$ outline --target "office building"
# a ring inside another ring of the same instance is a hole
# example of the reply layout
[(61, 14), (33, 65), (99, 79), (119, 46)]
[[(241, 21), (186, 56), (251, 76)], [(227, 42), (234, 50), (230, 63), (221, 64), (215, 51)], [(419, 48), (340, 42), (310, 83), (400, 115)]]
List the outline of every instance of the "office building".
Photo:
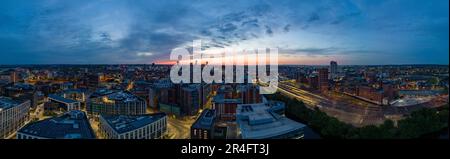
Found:
[(81, 111), (77, 110), (73, 110), (66, 113), (58, 117), (49, 118), (47, 119), (31, 123), (28, 124), (18, 131), (17, 135), (17, 139), (96, 139), (95, 135), (85, 114)]
[(190, 131), (190, 135), (191, 139), (209, 139), (213, 138), (214, 128), (216, 116), (215, 110), (208, 109), (204, 109), (201, 114), (193, 124), (191, 127)]
[(164, 113), (155, 113), (157, 114), (133, 115), (100, 115), (100, 123), (99, 130), (102, 137), (108, 139), (161, 139), (167, 132), (167, 115)]
[(11, 98), (4, 97), (0, 97), (0, 139), (3, 139), (8, 137), (14, 133), (21, 127), (25, 124), (29, 117), (30, 101), (21, 102), (16, 100), (12, 100)]
[(331, 61), (330, 64), (330, 77), (331, 79), (336, 77), (338, 73), (338, 68), (337, 68), (338, 66), (336, 61)]
[(127, 91), (118, 91), (102, 89), (97, 91), (90, 96), (88, 101), (87, 108), (88, 115), (90, 115), (93, 117), (97, 117), (101, 114), (110, 115), (141, 115), (146, 113), (146, 101), (143, 99)]
[(37, 106), (38, 102), (38, 95), (36, 90), (34, 86), (29, 84), (23, 83), (16, 83), (6, 86), (5, 90), (4, 91), (5, 96), (13, 98), (14, 100), (25, 101), (30, 100), (30, 104), (31, 108), (35, 108)]
[(186, 115), (190, 116), (195, 115), (197, 114), (200, 108), (201, 98), (200, 96), (201, 88), (200, 84), (191, 84), (181, 88), (180, 93), (180, 106), (182, 115)]

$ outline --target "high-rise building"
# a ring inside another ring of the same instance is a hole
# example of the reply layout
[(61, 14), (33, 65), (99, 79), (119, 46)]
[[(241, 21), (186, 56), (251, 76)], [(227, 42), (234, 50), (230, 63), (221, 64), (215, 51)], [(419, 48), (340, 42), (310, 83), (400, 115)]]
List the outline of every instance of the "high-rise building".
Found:
[(328, 90), (328, 69), (326, 68), (322, 68), (318, 70), (319, 74), (318, 80), (319, 89), (322, 93), (323, 92)]
[(338, 72), (338, 68), (337, 68), (338, 66), (336, 61), (331, 61), (330, 64), (330, 78), (335, 78), (337, 76)]
[(78, 110), (74, 110), (66, 113), (58, 117), (49, 118), (44, 120), (39, 121), (27, 124), (17, 132), (17, 139), (95, 139), (96, 137), (94, 132), (84, 112)]
[(30, 102), (29, 100), (24, 102), (17, 101), (10, 98), (4, 97), (0, 97), (0, 139), (2, 139), (6, 138), (15, 132), (22, 126), (23, 126), (28, 119), (29, 117)]
[(181, 88), (180, 93), (180, 97), (181, 101), (180, 102), (181, 110), (183, 115), (196, 115), (200, 107), (201, 98), (200, 96), (201, 88), (200, 84), (191, 84), (189, 85)]
[(167, 115), (164, 113), (155, 113), (157, 114), (134, 115), (100, 115), (100, 124), (99, 128), (100, 134), (103, 138), (110, 139), (161, 139), (167, 132)]

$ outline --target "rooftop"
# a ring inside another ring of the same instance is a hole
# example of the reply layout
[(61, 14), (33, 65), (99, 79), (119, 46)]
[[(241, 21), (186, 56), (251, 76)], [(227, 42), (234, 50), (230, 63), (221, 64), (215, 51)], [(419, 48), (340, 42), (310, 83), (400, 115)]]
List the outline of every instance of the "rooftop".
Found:
[(78, 101), (62, 97), (58, 95), (54, 94), (49, 94), (48, 97), (52, 99), (60, 102), (66, 103), (70, 104), (68, 103), (78, 103)]
[(108, 100), (115, 101), (130, 102), (140, 100), (144, 100), (137, 96), (127, 91), (123, 91), (107, 90), (102, 89), (102, 90), (97, 91), (93, 94), (92, 94), (90, 98), (106, 97), (107, 99)]
[(17, 83), (11, 86), (7, 87), (7, 89), (14, 90), (33, 90), (34, 88), (34, 86), (29, 84), (23, 83)]
[(86, 116), (83, 112), (76, 110), (65, 113), (61, 116), (47, 119), (28, 124), (18, 131), (18, 132), (45, 138), (58, 139), (94, 139), (95, 135), (92, 129)]
[(211, 127), (214, 123), (215, 116), (216, 114), (215, 110), (210, 109), (206, 109), (204, 110), (203, 110), (200, 116), (194, 123), (192, 126), (192, 128), (197, 128), (206, 129), (211, 128)]
[(166, 114), (164, 113), (155, 113), (155, 114), (135, 115), (101, 115), (100, 117), (104, 119), (108, 122), (106, 123), (111, 126), (116, 132), (120, 134), (123, 133), (140, 128), (144, 126), (152, 123), (166, 116)]
[(260, 103), (256, 104), (239, 104), (236, 111), (237, 115), (237, 122), (240, 129), (242, 138), (247, 139), (262, 139), (271, 138), (286, 134), (292, 132), (304, 129), (305, 125), (294, 121), (278, 114), (273, 112), (265, 103)]
[(229, 99), (225, 98), (225, 95), (223, 94), (217, 94), (215, 97), (214, 95), (213, 102), (218, 103), (235, 103), (239, 104), (242, 103), (242, 99), (238, 98), (233, 99)]
[(4, 109), (7, 109), (15, 106), (19, 104), (21, 104), (17, 101), (10, 99), (12, 98), (5, 97), (1, 97), (0, 95), (0, 111)]

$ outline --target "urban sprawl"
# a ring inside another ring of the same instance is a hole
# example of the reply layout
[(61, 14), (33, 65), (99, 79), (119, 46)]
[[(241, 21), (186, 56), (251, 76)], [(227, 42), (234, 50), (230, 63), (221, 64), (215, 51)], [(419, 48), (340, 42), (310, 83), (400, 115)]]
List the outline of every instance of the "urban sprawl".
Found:
[(171, 82), (169, 75), (171, 66), (150, 64), (146, 65), (12, 65), (0, 66), (0, 139), (291, 139), (312, 138), (309, 133), (322, 134), (310, 129), (309, 121), (302, 121), (289, 115), (289, 102), (272, 96), (282, 96), (302, 102), (310, 111), (323, 111), (327, 115), (353, 127), (376, 126), (390, 120), (397, 126), (397, 122), (408, 117), (412, 112), (423, 109), (438, 109), (448, 104), (449, 71), (447, 65), (395, 65), (361, 66), (340, 65), (335, 61), (331, 61), (329, 65), (316, 66), (288, 65), (279, 66), (278, 91), (273, 95), (260, 95), (258, 82), (230, 83), (198, 83), (178, 84)]

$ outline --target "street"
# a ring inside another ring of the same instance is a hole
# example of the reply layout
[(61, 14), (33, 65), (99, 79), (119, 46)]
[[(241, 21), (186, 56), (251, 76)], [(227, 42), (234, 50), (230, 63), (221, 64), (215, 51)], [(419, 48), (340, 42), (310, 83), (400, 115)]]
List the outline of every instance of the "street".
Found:
[(168, 138), (171, 139), (189, 139), (190, 137), (190, 128), (193, 123), (194, 123), (196, 118), (192, 117), (188, 117), (184, 119), (177, 119), (173, 117), (169, 117), (167, 120), (168, 134)]

